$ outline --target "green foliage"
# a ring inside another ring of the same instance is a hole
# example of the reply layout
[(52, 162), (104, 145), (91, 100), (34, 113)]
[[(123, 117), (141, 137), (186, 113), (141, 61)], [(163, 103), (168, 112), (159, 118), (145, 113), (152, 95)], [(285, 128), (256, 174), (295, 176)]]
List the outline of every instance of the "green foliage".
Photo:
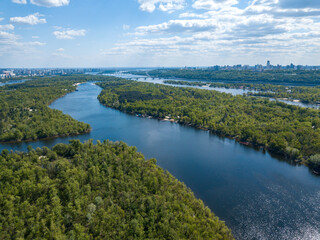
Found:
[[(148, 74), (153, 77), (170, 78), (192, 79), (197, 80), (203, 80), (217, 82), (245, 82), (249, 83), (278, 84), (286, 84), (290, 83), (297, 84), (305, 84), (320, 85), (320, 70), (271, 70), (260, 72), (253, 71), (249, 70), (244, 70), (240, 71), (236, 70), (226, 70), (216, 71), (208, 69), (160, 69), (158, 70), (149, 71)], [(141, 74), (145, 75), (145, 72), (135, 72), (135, 74)]]
[[(180, 88), (155, 84), (145, 83), (123, 80), (104, 82), (99, 84), (104, 89), (98, 98), (105, 105), (122, 111), (147, 117), (151, 116), (155, 118), (164, 119), (166, 116), (180, 123), (203, 129), (207, 129), (217, 134), (230, 137), (242, 142), (248, 142), (254, 145), (259, 146), (287, 157), (291, 159), (307, 159), (311, 156), (320, 153), (320, 111), (313, 109), (306, 109), (278, 102), (273, 102), (266, 99), (242, 96), (233, 96), (230, 94), (221, 93), (214, 91), (186, 88)], [(138, 95), (149, 93), (159, 97), (156, 99), (138, 99), (129, 102), (119, 101), (119, 96), (127, 91), (141, 92)]]
[(90, 125), (77, 121), (57, 110), (50, 109), (48, 106), (54, 100), (76, 89), (74, 83), (87, 81), (88, 77), (78, 76), (71, 76), (69, 77), (63, 77), (41, 78), (20, 84), (9, 85), (0, 88), (0, 142), (32, 140), (49, 137), (83, 133), (90, 131)]
[(267, 84), (245, 83), (213, 83), (203, 82), (183, 81), (169, 80), (165, 80), (164, 83), (176, 85), (201, 86), (217, 87), (230, 89), (231, 88), (238, 89), (253, 90), (259, 92), (251, 92), (246, 95), (253, 96), (257, 96), (273, 98), (281, 98), (287, 100), (299, 100), (304, 103), (311, 104), (320, 103), (320, 86), (313, 87), (291, 86), (277, 85)]
[(217, 239), (233, 239), (229, 229), (205, 206), (202, 201), (196, 199), (192, 192), (182, 183), (156, 165), (154, 160), (145, 160), (143, 154), (136, 152), (136, 147), (129, 147), (122, 142), (98, 142), (96, 146), (90, 141), (83, 144), (78, 140), (72, 140), (69, 145), (59, 144), (51, 150), (47, 148), (29, 149), (29, 153), (10, 153), (4, 150), (0, 156), (0, 219), (1, 239)]
[(309, 165), (315, 170), (318, 172), (320, 172), (320, 154), (316, 154), (316, 155), (311, 156), (309, 160), (308, 161)]

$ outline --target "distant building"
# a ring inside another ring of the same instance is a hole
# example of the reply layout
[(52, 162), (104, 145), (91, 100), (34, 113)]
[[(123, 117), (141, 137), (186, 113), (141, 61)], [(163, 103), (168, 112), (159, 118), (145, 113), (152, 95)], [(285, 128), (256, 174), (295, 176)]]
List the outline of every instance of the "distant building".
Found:
[(272, 68), (271, 67), (270, 61), (268, 59), (267, 63), (267, 67), (266, 65), (267, 69), (268, 69)]
[(12, 72), (14, 71), (3, 71), (3, 74), (1, 74), (1, 78), (11, 78), (16, 76), (17, 75)]

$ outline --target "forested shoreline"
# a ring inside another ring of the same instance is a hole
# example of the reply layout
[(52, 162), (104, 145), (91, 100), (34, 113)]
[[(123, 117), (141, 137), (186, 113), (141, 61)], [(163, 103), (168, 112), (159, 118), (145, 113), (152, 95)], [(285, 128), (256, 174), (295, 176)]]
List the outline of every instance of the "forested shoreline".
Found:
[(169, 80), (165, 80), (164, 83), (174, 85), (200, 86), (213, 87), (211, 88), (217, 87), (231, 89), (235, 89), (252, 90), (258, 92), (250, 92), (246, 95), (253, 96), (257, 96), (275, 98), (280, 98), (288, 100), (298, 100), (303, 103), (310, 104), (320, 104), (320, 86), (309, 87), (301, 86), (290, 86), (267, 84), (241, 83), (217, 83), (199, 82), (189, 81)]
[(80, 75), (74, 75), (75, 76), (51, 77), (38, 78), (23, 83), (8, 85), (0, 87), (0, 116), (0, 142), (15, 142), (35, 140), (46, 138), (73, 135), (86, 133), (90, 131), (90, 125), (75, 120), (68, 115), (63, 114), (61, 111), (55, 110), (48, 107), (50, 103), (66, 94), (76, 90), (76, 83), (105, 79), (104, 77), (100, 77)]
[[(152, 70), (147, 72), (148, 75), (152, 77), (167, 78), (171, 78), (199, 80), (203, 80), (211, 82), (234, 82), (249, 83), (272, 84), (281, 84), (285, 85), (290, 84), (317, 85), (320, 85), (320, 70), (268, 70), (261, 72), (249, 70), (223, 70), (217, 71), (210, 69), (158, 69), (156, 70)], [(147, 73), (139, 71), (137, 72), (132, 72), (133, 74), (144, 75)]]
[(313, 109), (304, 109), (282, 103), (269, 101), (261, 98), (238, 96), (232, 96), (228, 94), (205, 90), (180, 88), (155, 84), (134, 82), (127, 80), (118, 79), (117, 81), (110, 81), (97, 84), (104, 89), (98, 97), (101, 103), (105, 105), (125, 112), (142, 116), (151, 116), (160, 119), (171, 119), (180, 123), (208, 130), (219, 135), (230, 137), (245, 144), (251, 144), (262, 147), (270, 151), (281, 155), (289, 159), (300, 161), (308, 166), (316, 172), (320, 172), (320, 111)]
[(83, 144), (78, 140), (73, 140), (68, 144), (58, 144), (51, 149), (45, 147), (34, 149), (29, 147), (27, 153), (11, 152), (3, 150), (0, 155), (0, 220), (1, 238), (6, 239), (211, 239), (224, 240), (233, 239), (231, 232), (200, 200), (196, 199), (193, 193), (185, 185), (174, 178), (171, 174), (157, 166), (155, 159), (146, 160), (142, 154), (136, 151), (136, 147), (130, 147), (122, 142), (98, 141), (95, 146), (91, 140)]

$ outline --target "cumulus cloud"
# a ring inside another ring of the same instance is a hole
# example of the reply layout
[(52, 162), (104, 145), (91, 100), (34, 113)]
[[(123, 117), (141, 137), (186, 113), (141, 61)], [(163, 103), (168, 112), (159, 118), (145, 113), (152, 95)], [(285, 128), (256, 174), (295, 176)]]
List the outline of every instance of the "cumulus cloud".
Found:
[(57, 39), (74, 39), (75, 37), (84, 36), (85, 36), (86, 32), (86, 30), (82, 29), (78, 30), (68, 29), (66, 30), (58, 31), (54, 31), (53, 33)]
[(71, 0), (30, 0), (31, 3), (38, 6), (49, 7), (58, 7), (65, 6), (69, 5), (70, 1)]
[(140, 4), (140, 9), (143, 11), (152, 12), (157, 8), (162, 11), (169, 12), (170, 12), (184, 8), (185, 0), (138, 0)]
[[(255, 64), (259, 57), (263, 59), (282, 56), (285, 60), (306, 56), (311, 52), (314, 56), (320, 53), (320, 23), (319, 18), (320, 14), (319, 1), (306, 0), (302, 1), (294, 0), (256, 0), (248, 1), (247, 6), (238, 6), (238, 0), (193, 0), (192, 8), (178, 15), (180, 19), (174, 19), (156, 24), (137, 27), (133, 38), (126, 42), (120, 42), (113, 48), (102, 51), (105, 55), (149, 56), (160, 56), (174, 58), (180, 55), (183, 60), (190, 55), (194, 59), (201, 53), (200, 62), (207, 58), (216, 57), (232, 60), (240, 56), (246, 55), (245, 59), (251, 59)], [(158, 8), (157, 1), (150, 1), (150, 12)], [(207, 64), (209, 62), (201, 62)]]
[(22, 4), (27, 4), (27, 0), (12, 0), (13, 3)]
[(40, 17), (44, 16), (38, 13), (35, 13), (24, 17), (11, 17), (10, 20), (11, 22), (21, 24), (34, 25), (38, 24), (42, 24), (46, 23), (46, 19), (44, 18), (40, 18)]

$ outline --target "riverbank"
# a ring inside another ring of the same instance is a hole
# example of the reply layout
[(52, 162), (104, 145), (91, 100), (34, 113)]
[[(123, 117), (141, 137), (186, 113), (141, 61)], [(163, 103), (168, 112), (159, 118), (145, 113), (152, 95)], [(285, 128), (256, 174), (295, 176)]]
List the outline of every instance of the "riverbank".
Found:
[[(100, 83), (98, 85), (104, 88), (98, 98), (101, 103), (109, 107), (140, 116), (151, 116), (158, 119), (177, 122), (200, 129), (208, 130), (212, 133), (225, 137), (231, 138), (244, 145), (252, 145), (253, 147), (262, 148), (285, 158), (308, 166), (313, 170), (318, 171), (319, 166), (311, 159), (316, 159), (319, 152), (316, 139), (320, 139), (320, 135), (317, 130), (320, 126), (320, 116), (318, 110), (308, 109), (300, 110), (300, 108), (295, 107), (281, 103), (255, 98), (248, 98), (241, 96), (233, 96), (226, 94), (202, 90), (171, 87), (172, 86), (157, 85), (149, 83), (142, 83), (118, 79), (117, 81)], [(306, 121), (310, 127), (307, 127)]]
[(9, 144), (24, 143), (35, 142), (40, 141), (51, 140), (53, 139), (66, 137), (71, 136), (77, 136), (90, 133), (92, 130), (91, 128), (83, 132), (77, 133), (64, 134), (51, 136), (42, 138), (34, 139), (28, 139), (17, 141), (19, 140), (13, 141), (0, 141), (0, 144)]
[[(143, 115), (138, 112), (129, 112), (125, 110), (119, 110), (119, 108), (112, 107), (102, 103), (105, 107), (111, 108), (136, 117), (150, 119), (154, 119), (160, 121), (173, 123), (183, 125), (181, 126), (186, 126), (199, 130), (208, 131), (209, 133), (220, 137), (227, 138), (247, 147), (251, 147), (255, 149), (260, 149), (264, 151), (264, 152), (268, 151), (269, 153), (273, 154), (282, 160), (286, 160), (291, 162), (295, 162), (298, 165), (303, 165), (307, 167), (309, 167), (306, 161), (301, 160), (303, 159), (289, 157), (284, 154), (286, 153), (280, 153), (269, 148), (264, 145), (259, 145), (252, 142), (243, 141), (240, 139), (236, 137), (231, 135), (227, 135), (224, 133), (220, 131), (215, 131), (211, 129), (206, 127), (184, 122), (167, 116), (163, 118), (158, 118), (160, 117), (156, 116)], [(311, 169), (311, 172), (316, 175), (320, 175), (317, 171)]]
[[(77, 121), (59, 111), (51, 109), (47, 106), (53, 102), (69, 93), (75, 91), (80, 82), (87, 80), (87, 76), (67, 76), (63, 78), (58, 77), (42, 78), (26, 81), (20, 84), (8, 85), (0, 89), (0, 96), (2, 100), (0, 108), (1, 119), (0, 132), (0, 143), (13, 143), (33, 141), (85, 133), (90, 132), (90, 125)], [(15, 91), (7, 91), (8, 89)]]

